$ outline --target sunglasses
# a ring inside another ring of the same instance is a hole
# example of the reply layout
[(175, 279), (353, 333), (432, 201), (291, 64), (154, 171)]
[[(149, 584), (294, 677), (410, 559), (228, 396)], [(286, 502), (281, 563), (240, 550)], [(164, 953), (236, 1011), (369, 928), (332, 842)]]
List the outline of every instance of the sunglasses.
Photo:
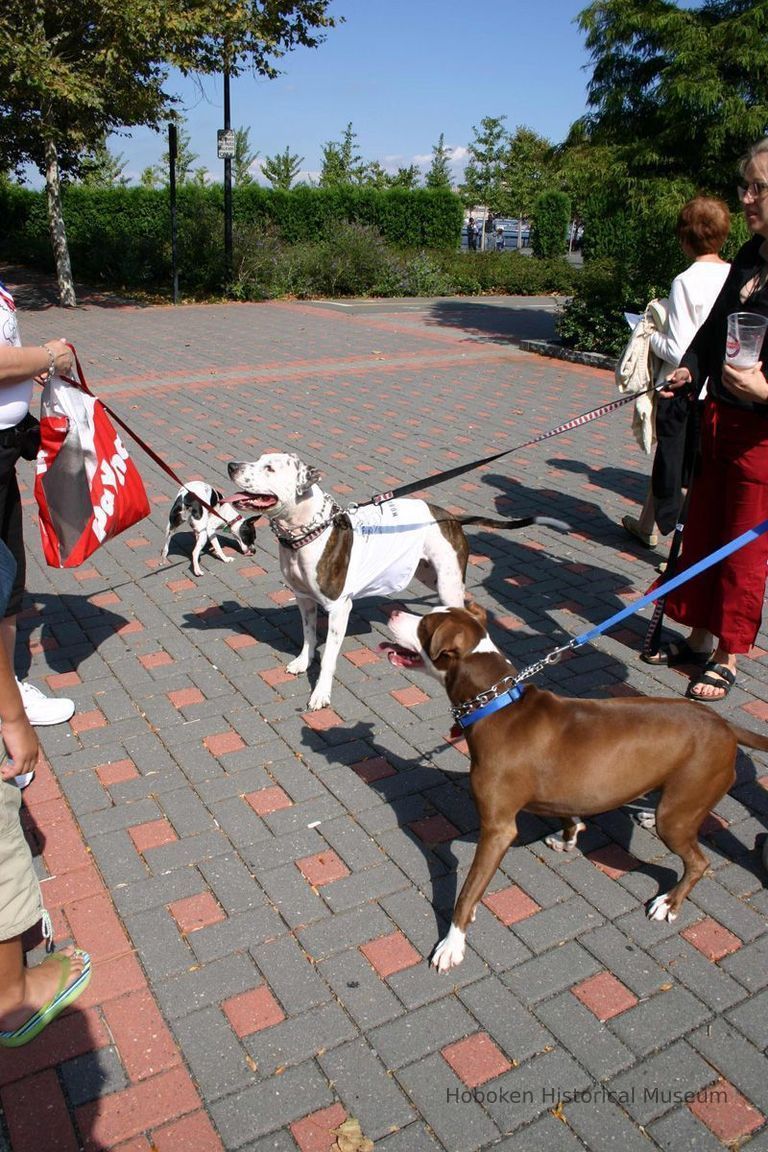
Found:
[(737, 192), (739, 200), (743, 202), (749, 196), (754, 200), (762, 200), (768, 192), (768, 183), (761, 181), (753, 181), (747, 184), (739, 183), (737, 186)]

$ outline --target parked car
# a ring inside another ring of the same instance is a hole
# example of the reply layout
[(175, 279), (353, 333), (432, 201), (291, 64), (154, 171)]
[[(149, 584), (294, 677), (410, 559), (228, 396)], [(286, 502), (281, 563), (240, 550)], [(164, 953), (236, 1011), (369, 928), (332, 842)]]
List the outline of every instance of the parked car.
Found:
[[(498, 225), (502, 225), (504, 232), (504, 250), (513, 250), (517, 248), (518, 234), (518, 221), (514, 219), (497, 217), (493, 221), (490, 240), (486, 237), (486, 247), (496, 248), (495, 230)], [(526, 248), (530, 246), (530, 224), (523, 220), (521, 232), (521, 248)], [(467, 222), (465, 221), (461, 234), (461, 246), (465, 251), (468, 247), (467, 234)], [(480, 241), (480, 230), (482, 226), (482, 218), (478, 222), (478, 249)]]

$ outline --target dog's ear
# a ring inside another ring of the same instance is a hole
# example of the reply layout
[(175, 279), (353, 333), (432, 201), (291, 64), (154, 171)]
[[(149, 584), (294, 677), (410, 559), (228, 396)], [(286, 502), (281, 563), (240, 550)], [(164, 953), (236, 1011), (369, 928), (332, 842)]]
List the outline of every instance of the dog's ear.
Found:
[(307, 465), (302, 462), (299, 466), (297, 473), (296, 489), (297, 495), (302, 495), (321, 479), (321, 472), (316, 467)]
[(485, 629), (487, 625), (487, 611), (480, 605), (469, 597), (465, 604), (465, 610)]
[(444, 668), (447, 660), (458, 657), (460, 653), (461, 630), (456, 621), (447, 616), (443, 616), (438, 622), (431, 634), (426, 650), (430, 660), (436, 667), (442, 658)]
[(223, 501), (223, 494), (221, 491), (211, 488), (210, 503), (211, 507), (215, 507), (215, 506)]

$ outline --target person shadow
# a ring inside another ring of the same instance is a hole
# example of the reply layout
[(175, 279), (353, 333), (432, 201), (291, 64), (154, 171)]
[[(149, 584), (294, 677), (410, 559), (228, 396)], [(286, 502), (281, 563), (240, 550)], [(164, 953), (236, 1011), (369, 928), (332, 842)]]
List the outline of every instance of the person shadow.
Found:
[[(32, 650), (43, 652), (47, 666), (55, 673), (76, 670), (81, 662), (93, 654), (101, 644), (110, 639), (131, 622), (129, 618), (93, 601), (95, 597), (69, 593), (36, 593), (27, 595), (18, 617), (17, 629), (20, 641), (17, 647), (16, 670), (21, 680), (29, 673), (32, 661)], [(39, 628), (39, 636), (33, 642), (31, 634)]]

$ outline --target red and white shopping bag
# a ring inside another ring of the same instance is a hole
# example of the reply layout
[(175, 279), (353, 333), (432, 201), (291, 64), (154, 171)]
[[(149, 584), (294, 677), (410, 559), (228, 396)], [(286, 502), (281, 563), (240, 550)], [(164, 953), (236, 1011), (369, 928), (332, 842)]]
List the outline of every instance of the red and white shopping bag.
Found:
[(73, 348), (78, 380), (55, 376), (44, 386), (41, 405), (40, 447), (37, 458), (34, 493), (38, 506), (43, 551), (48, 566), (66, 568), (79, 566), (102, 544), (149, 515), (149, 504), (141, 476), (130, 458), (101, 401), (90, 392)]

